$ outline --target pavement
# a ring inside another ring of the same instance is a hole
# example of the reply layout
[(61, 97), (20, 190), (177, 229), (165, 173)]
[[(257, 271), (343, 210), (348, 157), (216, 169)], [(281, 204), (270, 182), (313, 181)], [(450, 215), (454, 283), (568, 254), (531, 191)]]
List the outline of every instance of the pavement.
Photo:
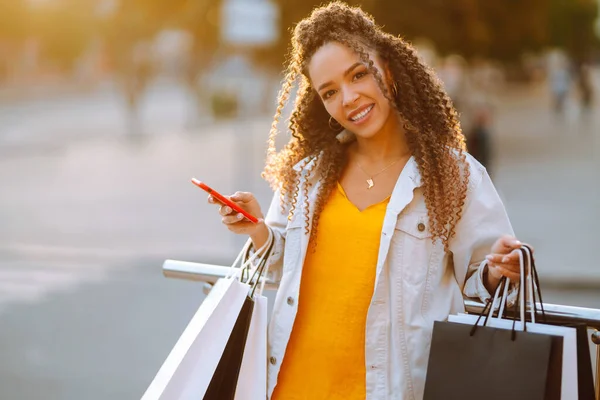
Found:
[[(142, 108), (143, 134), (129, 136), (118, 98), (110, 89), (83, 96), (0, 106), (0, 349), (0, 399), (128, 399), (140, 397), (204, 296), (198, 283), (166, 279), (161, 272), (162, 261), (167, 258), (229, 265), (244, 240), (224, 230), (214, 208), (205, 203), (205, 194), (188, 181), (193, 175), (226, 193), (242, 190), (254, 192), (266, 209), (271, 197), (270, 188), (259, 179), (271, 117), (259, 115), (236, 121), (188, 121), (189, 100), (185, 92), (172, 86), (153, 87)], [(595, 256), (596, 226), (600, 216), (600, 103), (586, 119), (572, 102), (565, 117), (552, 114), (544, 90), (512, 90), (502, 96), (493, 133), (495, 153), (491, 171), (519, 238), (534, 245), (547, 302), (600, 308), (600, 270)]]

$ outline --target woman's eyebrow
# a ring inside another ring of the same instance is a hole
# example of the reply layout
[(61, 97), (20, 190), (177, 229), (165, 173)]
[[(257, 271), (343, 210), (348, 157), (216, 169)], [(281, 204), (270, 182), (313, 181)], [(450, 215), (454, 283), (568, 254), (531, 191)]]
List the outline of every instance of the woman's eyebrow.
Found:
[[(343, 75), (344, 77), (351, 73), (353, 70), (359, 66), (363, 65), (363, 63), (359, 62), (357, 62), (355, 63), (347, 69), (345, 70)], [(319, 86), (319, 87), (317, 90), (319, 91), (328, 86), (332, 84), (334, 82), (328, 81)]]

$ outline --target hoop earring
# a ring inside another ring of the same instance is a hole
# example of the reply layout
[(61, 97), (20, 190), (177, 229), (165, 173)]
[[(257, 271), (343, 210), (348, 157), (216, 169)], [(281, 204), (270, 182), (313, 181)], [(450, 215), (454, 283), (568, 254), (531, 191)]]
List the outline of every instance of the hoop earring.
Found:
[(397, 98), (398, 94), (398, 89), (397, 82), (393, 82), (391, 86), (391, 91), (394, 98)]
[[(342, 129), (342, 125), (334, 119), (332, 118), (334, 117), (330, 116), (329, 121), (329, 125), (330, 129), (334, 131), (338, 131)], [(337, 124), (337, 126), (336, 127), (333, 123)]]

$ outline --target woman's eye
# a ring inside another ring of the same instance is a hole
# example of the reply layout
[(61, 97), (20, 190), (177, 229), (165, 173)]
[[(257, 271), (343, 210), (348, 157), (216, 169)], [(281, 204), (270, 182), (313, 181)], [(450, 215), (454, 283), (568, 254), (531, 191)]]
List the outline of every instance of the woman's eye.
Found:
[(357, 80), (362, 78), (367, 75), (367, 72), (365, 71), (361, 71), (357, 73), (354, 76), (354, 80)]
[(335, 95), (335, 90), (329, 90), (324, 93), (322, 97), (324, 98), (322, 99), (327, 99), (331, 97), (334, 93)]

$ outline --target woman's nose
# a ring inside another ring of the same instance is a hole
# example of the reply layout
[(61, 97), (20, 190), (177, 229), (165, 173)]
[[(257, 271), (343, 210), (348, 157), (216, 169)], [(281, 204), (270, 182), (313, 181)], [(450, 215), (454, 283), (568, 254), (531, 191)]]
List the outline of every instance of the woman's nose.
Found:
[(344, 89), (343, 92), (343, 106), (350, 106), (354, 104), (358, 100), (360, 96), (356, 91), (349, 89)]

